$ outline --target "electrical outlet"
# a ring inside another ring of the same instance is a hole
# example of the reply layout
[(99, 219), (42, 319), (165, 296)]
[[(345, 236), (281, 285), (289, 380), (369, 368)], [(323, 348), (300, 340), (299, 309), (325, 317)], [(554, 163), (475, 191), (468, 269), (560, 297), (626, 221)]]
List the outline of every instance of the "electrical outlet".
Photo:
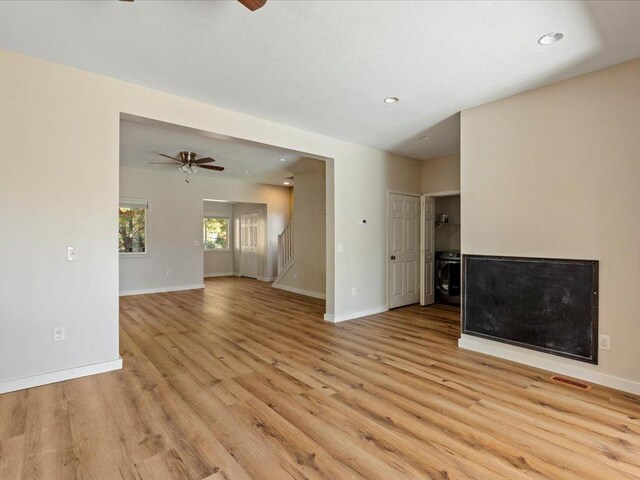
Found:
[(599, 348), (602, 350), (611, 350), (611, 340), (609, 335), (599, 335)]
[(354, 296), (358, 295), (357, 294), (357, 289), (356, 287), (352, 287), (351, 291), (351, 295)]
[(193, 242), (193, 246), (196, 247), (200, 246), (199, 245), (199, 241), (195, 240)]
[(338, 253), (343, 253), (344, 251), (344, 245), (342, 243), (338, 243), (337, 245), (337, 249)]
[(54, 342), (58, 342), (66, 340), (65, 339), (65, 328), (63, 327), (55, 327), (54, 330)]
[(167, 277), (171, 277), (172, 275), (172, 270), (168, 269), (167, 271), (166, 269), (166, 275)]

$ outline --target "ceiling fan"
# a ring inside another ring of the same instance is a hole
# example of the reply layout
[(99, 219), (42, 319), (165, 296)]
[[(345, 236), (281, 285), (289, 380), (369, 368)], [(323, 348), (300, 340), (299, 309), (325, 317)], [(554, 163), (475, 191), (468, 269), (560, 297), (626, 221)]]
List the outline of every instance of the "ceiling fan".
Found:
[[(252, 11), (254, 11), (264, 6), (267, 0), (238, 0), (239, 2), (247, 8)], [(119, 0), (122, 1), (128, 2), (132, 2), (135, 0)]]
[(225, 167), (206, 165), (205, 164), (216, 162), (213, 158), (207, 157), (197, 159), (198, 154), (190, 151), (181, 151), (177, 156), (178, 158), (163, 154), (159, 154), (160, 156), (171, 159), (173, 162), (150, 162), (150, 164), (178, 165), (180, 170), (185, 173), (194, 173), (200, 168), (208, 170), (223, 171)]

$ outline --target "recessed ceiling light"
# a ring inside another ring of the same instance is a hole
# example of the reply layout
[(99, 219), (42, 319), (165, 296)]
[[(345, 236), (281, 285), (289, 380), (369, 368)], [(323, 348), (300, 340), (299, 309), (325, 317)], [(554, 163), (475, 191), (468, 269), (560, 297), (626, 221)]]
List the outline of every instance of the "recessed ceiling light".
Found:
[(280, 158), (279, 160), (282, 162), (286, 162), (288, 160), (285, 158)]
[(541, 45), (549, 45), (557, 42), (561, 40), (564, 36), (564, 34), (560, 32), (552, 32), (544, 35), (538, 39), (538, 43)]
[(399, 102), (399, 98), (397, 97), (386, 97), (384, 100), (385, 103), (389, 104), (393, 104)]
[(290, 185), (290, 182), (286, 181), (284, 181), (283, 184), (286, 185)]
[(427, 135), (423, 135), (425, 136), (421, 136), (420, 135), (419, 140), (427, 142), (426, 141), (432, 140), (431, 139), (431, 137)]

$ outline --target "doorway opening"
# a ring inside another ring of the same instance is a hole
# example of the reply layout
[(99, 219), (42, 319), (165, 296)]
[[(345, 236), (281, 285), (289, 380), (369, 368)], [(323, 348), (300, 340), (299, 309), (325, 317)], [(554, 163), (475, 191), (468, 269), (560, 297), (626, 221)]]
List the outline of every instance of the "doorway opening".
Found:
[[(204, 277), (231, 276), (248, 277), (294, 293), (325, 299), (327, 312), (333, 314), (333, 160), (314, 155), (122, 113), (120, 121), (120, 295), (206, 289), (217, 283), (212, 280), (205, 282)], [(294, 226), (302, 232), (294, 235)]]
[(435, 303), (460, 306), (461, 300), (461, 197), (460, 192), (446, 192), (442, 194), (425, 195), (423, 199), (423, 239), (425, 247), (423, 251), (423, 283), (421, 305), (427, 305)]
[[(251, 278), (262, 281), (273, 281), (276, 273), (270, 273), (274, 270), (275, 253), (269, 246), (269, 227), (268, 204), (247, 203), (230, 200), (219, 200), (204, 199), (203, 216), (204, 278), (236, 276)], [(281, 212), (275, 211), (270, 218), (281, 216)]]

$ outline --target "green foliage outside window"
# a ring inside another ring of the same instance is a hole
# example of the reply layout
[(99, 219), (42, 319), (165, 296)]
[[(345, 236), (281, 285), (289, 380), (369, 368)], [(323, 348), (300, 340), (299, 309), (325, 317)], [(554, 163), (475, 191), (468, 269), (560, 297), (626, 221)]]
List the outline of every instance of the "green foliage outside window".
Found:
[(228, 241), (229, 237), (229, 219), (224, 217), (213, 217), (209, 218), (204, 218), (203, 226), (204, 236), (204, 245), (205, 249), (228, 249), (229, 247)]
[(119, 207), (119, 253), (146, 253), (145, 231), (146, 223), (146, 208), (142, 207), (137, 208), (131, 207)]

